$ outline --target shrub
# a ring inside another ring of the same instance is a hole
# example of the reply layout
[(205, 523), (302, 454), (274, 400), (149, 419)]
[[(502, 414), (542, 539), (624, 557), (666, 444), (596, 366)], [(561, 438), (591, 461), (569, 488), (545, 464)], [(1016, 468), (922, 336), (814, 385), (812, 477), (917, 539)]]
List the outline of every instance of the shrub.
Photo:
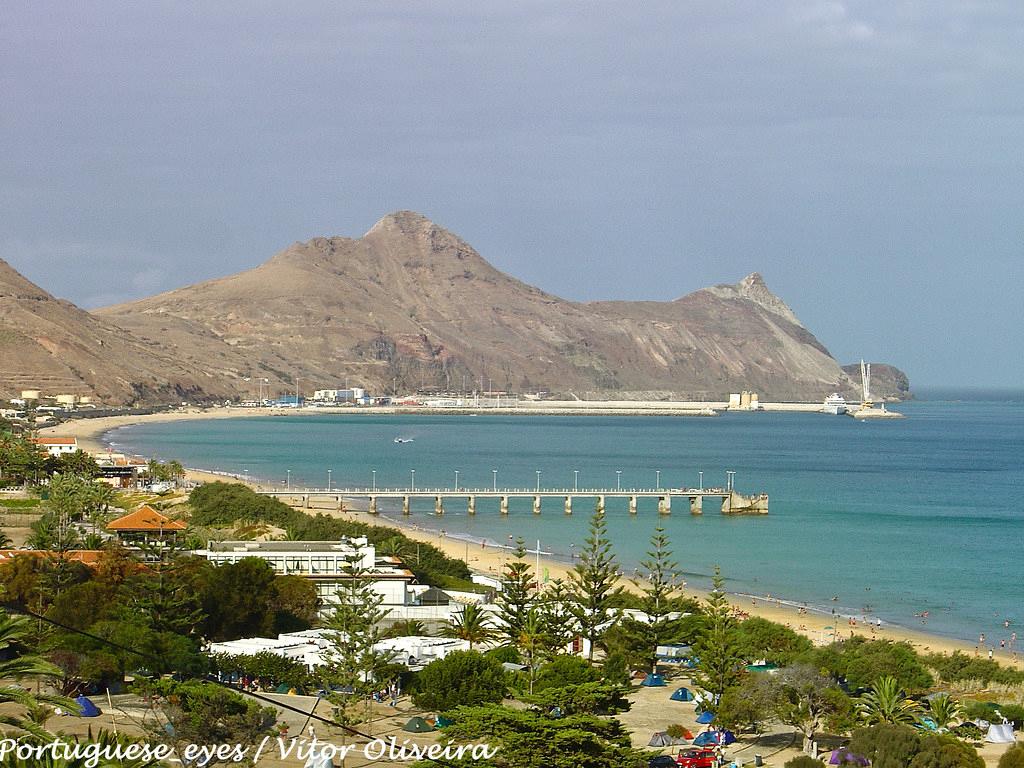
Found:
[(549, 688), (526, 698), (545, 712), (558, 707), (564, 715), (586, 714), (591, 715), (606, 715), (628, 710), (630, 705), (623, 695), (624, 691), (621, 687), (600, 682), (591, 682), (556, 688)]
[(805, 754), (802, 754), (792, 758), (784, 763), (784, 768), (823, 768), (822, 761)]
[(550, 688), (562, 688), (566, 686), (575, 685), (597, 681), (600, 673), (584, 659), (574, 656), (563, 655), (557, 657), (541, 667), (537, 675), (534, 685), (535, 692)]
[(998, 764), (998, 768), (1024, 768), (1024, 743), (1019, 743), (1010, 747), (1000, 758)]
[(454, 651), (444, 658), (432, 662), (416, 675), (412, 696), (413, 704), (422, 709), (443, 711), (459, 706), (476, 706), (481, 704), (501, 702), (507, 692), (507, 678), (504, 670), (499, 662), (475, 651)]
[(946, 734), (926, 734), (920, 736), (919, 749), (910, 764), (910, 768), (984, 768), (985, 764), (983, 760), (972, 746)]

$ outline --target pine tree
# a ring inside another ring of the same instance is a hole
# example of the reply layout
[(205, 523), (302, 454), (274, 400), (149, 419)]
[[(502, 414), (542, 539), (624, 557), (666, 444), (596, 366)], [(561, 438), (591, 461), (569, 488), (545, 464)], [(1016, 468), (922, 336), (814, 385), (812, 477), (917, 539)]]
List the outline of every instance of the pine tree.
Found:
[(534, 605), (536, 600), (534, 586), (535, 579), (530, 566), (525, 560), (526, 552), (523, 538), (518, 538), (513, 552), (514, 560), (506, 565), (502, 581), (502, 589), (497, 598), (497, 607), (498, 631), (505, 645), (517, 645), (527, 614)]
[(570, 573), (570, 588), (573, 602), (572, 611), (579, 625), (581, 633), (590, 643), (588, 658), (593, 663), (594, 647), (601, 633), (600, 629), (612, 616), (613, 604), (623, 590), (617, 584), (619, 577), (618, 568), (607, 534), (604, 515), (596, 511), (591, 519), (590, 532), (579, 555), (579, 562)]
[(724, 581), (719, 568), (716, 564), (714, 569), (713, 588), (706, 599), (704, 626), (695, 649), (699, 658), (695, 679), (698, 684), (713, 695), (715, 703), (726, 689), (739, 682), (742, 668), (742, 660), (739, 654), (736, 622), (724, 590)]
[(650, 618), (650, 624), (657, 642), (661, 642), (667, 629), (667, 616), (675, 609), (673, 596), (679, 587), (678, 564), (673, 560), (668, 538), (663, 527), (659, 525), (650, 539), (651, 548), (647, 553), (647, 558), (641, 562), (645, 582), (641, 586), (643, 594), (642, 599), (643, 610)]
[(358, 552), (354, 552), (345, 559), (342, 587), (336, 594), (338, 601), (332, 613), (324, 622), (324, 627), (330, 631), (327, 636), (331, 643), (332, 656), (324, 674), (324, 689), (333, 691), (328, 698), (336, 708), (339, 721), (347, 726), (361, 721), (355, 709), (361, 701), (365, 703), (363, 719), (369, 717), (370, 693), (379, 686), (378, 675), (391, 662), (392, 654), (375, 650), (374, 646), (384, 638), (380, 623), (389, 613), (381, 608), (384, 597), (374, 589), (369, 578), (371, 571), (363, 566)]
[(566, 584), (560, 578), (555, 578), (545, 586), (544, 590), (539, 597), (539, 610), (545, 623), (552, 650), (555, 653), (563, 652), (577, 634), (578, 628), (575, 617), (571, 612), (572, 596)]

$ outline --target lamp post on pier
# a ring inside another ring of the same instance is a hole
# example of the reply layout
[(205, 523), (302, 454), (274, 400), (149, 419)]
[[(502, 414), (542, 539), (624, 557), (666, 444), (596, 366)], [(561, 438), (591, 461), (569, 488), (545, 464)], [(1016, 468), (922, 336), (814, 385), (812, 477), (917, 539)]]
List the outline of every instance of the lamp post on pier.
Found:
[(376, 469), (372, 470), (372, 491), (376, 491)]
[(734, 486), (734, 477), (736, 473), (735, 471), (728, 470), (726, 471), (727, 479), (727, 490), (732, 491)]
[(656, 490), (660, 491), (661, 482), (660, 484), (660, 482), (661, 470), (656, 470)]
[(622, 470), (616, 470), (616, 476), (617, 486), (616, 484), (617, 491), (621, 491), (621, 478)]
[(540, 488), (541, 470), (536, 470), (536, 491), (539, 492)]
[(492, 469), (492, 489), (495, 493), (497, 489), (497, 483), (496, 479), (498, 470), (496, 469)]
[(412, 468), (411, 473), (411, 489), (414, 493), (416, 489), (415, 478), (415, 474), (416, 470)]
[(459, 488), (459, 470), (454, 470), (455, 481), (454, 484), (454, 490), (457, 492)]
[(290, 492), (291, 488), (290, 479), (291, 471), (292, 470), (288, 469), (286, 471), (286, 487)]
[(332, 474), (332, 470), (328, 468), (327, 473), (327, 491), (330, 492), (332, 485), (332, 480), (331, 476)]
[(703, 471), (699, 471), (698, 473), (699, 477), (699, 490), (703, 490)]
[(579, 470), (573, 470), (574, 478), (574, 492), (578, 492), (578, 480)]

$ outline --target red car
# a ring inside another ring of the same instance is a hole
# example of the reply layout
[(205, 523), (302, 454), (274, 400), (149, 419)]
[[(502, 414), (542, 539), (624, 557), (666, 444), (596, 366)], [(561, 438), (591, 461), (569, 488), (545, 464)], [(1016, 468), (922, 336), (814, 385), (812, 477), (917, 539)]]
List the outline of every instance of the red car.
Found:
[(675, 759), (676, 765), (685, 768), (715, 768), (718, 764), (717, 754), (712, 750), (700, 748), (692, 748), (679, 751)]

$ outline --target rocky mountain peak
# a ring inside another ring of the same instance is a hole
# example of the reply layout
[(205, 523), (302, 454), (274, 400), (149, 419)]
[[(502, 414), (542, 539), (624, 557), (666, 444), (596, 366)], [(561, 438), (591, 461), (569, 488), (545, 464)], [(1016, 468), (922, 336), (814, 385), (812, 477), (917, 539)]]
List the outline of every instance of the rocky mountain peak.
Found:
[(723, 284), (710, 287), (702, 290), (724, 299), (745, 299), (750, 301), (798, 326), (803, 327), (796, 315), (785, 302), (769, 290), (761, 274), (757, 272), (753, 272), (735, 284)]

